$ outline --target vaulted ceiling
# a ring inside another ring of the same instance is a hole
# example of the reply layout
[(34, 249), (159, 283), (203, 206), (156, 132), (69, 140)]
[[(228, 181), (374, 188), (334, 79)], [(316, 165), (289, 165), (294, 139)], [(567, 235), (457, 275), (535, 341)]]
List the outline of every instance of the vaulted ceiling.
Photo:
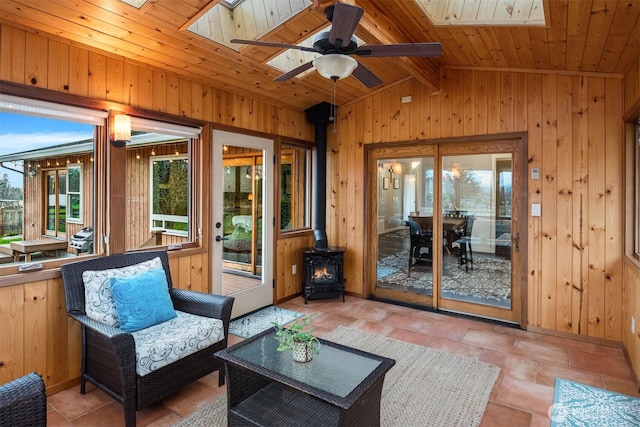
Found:
[[(381, 88), (413, 77), (435, 92), (439, 87), (442, 70), (448, 67), (463, 67), (605, 73), (622, 75), (628, 70), (640, 50), (640, 0), (542, 0), (543, 10), (532, 10), (532, 0), (342, 0), (366, 10), (354, 34), (368, 44), (442, 42), (442, 55), (437, 58), (357, 58), (383, 81), (382, 85), (368, 89), (352, 76), (337, 82), (337, 106), (365, 96)], [(273, 82), (283, 72), (266, 63), (287, 50), (258, 46), (232, 46), (227, 43), (213, 41), (193, 30), (220, 0), (148, 0), (138, 8), (118, 0), (2, 0), (0, 4), (0, 22), (45, 33), (134, 61), (151, 65), (212, 86), (243, 94), (248, 94), (271, 103), (302, 109), (331, 99), (332, 82), (312, 71), (285, 82)], [(246, 28), (258, 26), (254, 21), (262, 19), (262, 15), (249, 18), (236, 14), (231, 24), (243, 30), (247, 38), (280, 43), (298, 44), (329, 25), (322, 10), (336, 1), (324, 0), (259, 0), (264, 9), (264, 20), (271, 20), (275, 26), (252, 35)], [(301, 2), (300, 10), (284, 20), (278, 18)], [(210, 18), (208, 31), (222, 33)], [(479, 15), (488, 3), (492, 7), (489, 15)], [(524, 16), (523, 22), (516, 22), (516, 15)], [(476, 21), (467, 20), (472, 10)]]

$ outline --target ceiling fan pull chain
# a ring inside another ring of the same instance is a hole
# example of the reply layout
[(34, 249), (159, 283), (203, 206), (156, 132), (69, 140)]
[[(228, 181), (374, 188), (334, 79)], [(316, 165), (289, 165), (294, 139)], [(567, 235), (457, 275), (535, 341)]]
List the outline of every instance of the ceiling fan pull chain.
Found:
[(333, 83), (332, 87), (331, 100), (331, 115), (330, 120), (334, 121), (333, 122), (333, 134), (337, 133), (337, 127), (335, 114), (336, 110), (336, 104), (337, 100), (336, 91), (337, 79), (332, 79)]

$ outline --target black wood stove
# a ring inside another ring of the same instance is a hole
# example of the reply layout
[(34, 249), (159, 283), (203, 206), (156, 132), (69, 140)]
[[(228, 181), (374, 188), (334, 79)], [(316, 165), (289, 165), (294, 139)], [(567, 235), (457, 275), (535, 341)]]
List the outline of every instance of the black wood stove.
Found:
[(304, 255), (304, 273), (303, 277), (304, 283), (303, 292), (306, 305), (308, 299), (321, 298), (332, 298), (342, 295), (343, 302), (345, 301), (344, 294), (344, 274), (343, 270), (344, 260), (344, 249), (336, 247), (332, 247), (322, 250), (314, 248), (308, 248), (303, 251)]
[(334, 120), (335, 107), (325, 102), (316, 105), (306, 110), (307, 120), (315, 125), (315, 146), (313, 186), (313, 212), (315, 248), (308, 248), (303, 251), (304, 257), (303, 294), (306, 305), (308, 299), (337, 297), (341, 295), (344, 303), (344, 255), (345, 249), (337, 247), (329, 247), (326, 231), (326, 180), (327, 124)]

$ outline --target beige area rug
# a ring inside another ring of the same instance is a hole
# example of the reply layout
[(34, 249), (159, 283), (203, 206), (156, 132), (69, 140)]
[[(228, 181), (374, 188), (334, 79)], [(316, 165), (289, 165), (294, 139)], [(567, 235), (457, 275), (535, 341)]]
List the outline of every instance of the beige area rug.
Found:
[[(350, 328), (340, 326), (321, 338), (394, 359), (397, 364), (385, 375), (381, 404), (381, 426), (458, 426), (465, 427), (478, 426), (481, 421), (491, 393), (500, 371), (499, 367), (476, 360), (396, 340)], [(177, 425), (179, 426), (226, 426), (226, 395), (201, 408)]]

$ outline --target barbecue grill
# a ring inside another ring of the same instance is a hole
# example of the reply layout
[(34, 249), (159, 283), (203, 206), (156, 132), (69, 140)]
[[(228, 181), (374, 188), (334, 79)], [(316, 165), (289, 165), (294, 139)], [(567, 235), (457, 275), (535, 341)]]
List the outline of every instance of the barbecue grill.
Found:
[(71, 236), (69, 246), (72, 248), (76, 249), (76, 256), (83, 252), (92, 253), (93, 251), (93, 235), (94, 235), (92, 227), (85, 227), (78, 232)]

